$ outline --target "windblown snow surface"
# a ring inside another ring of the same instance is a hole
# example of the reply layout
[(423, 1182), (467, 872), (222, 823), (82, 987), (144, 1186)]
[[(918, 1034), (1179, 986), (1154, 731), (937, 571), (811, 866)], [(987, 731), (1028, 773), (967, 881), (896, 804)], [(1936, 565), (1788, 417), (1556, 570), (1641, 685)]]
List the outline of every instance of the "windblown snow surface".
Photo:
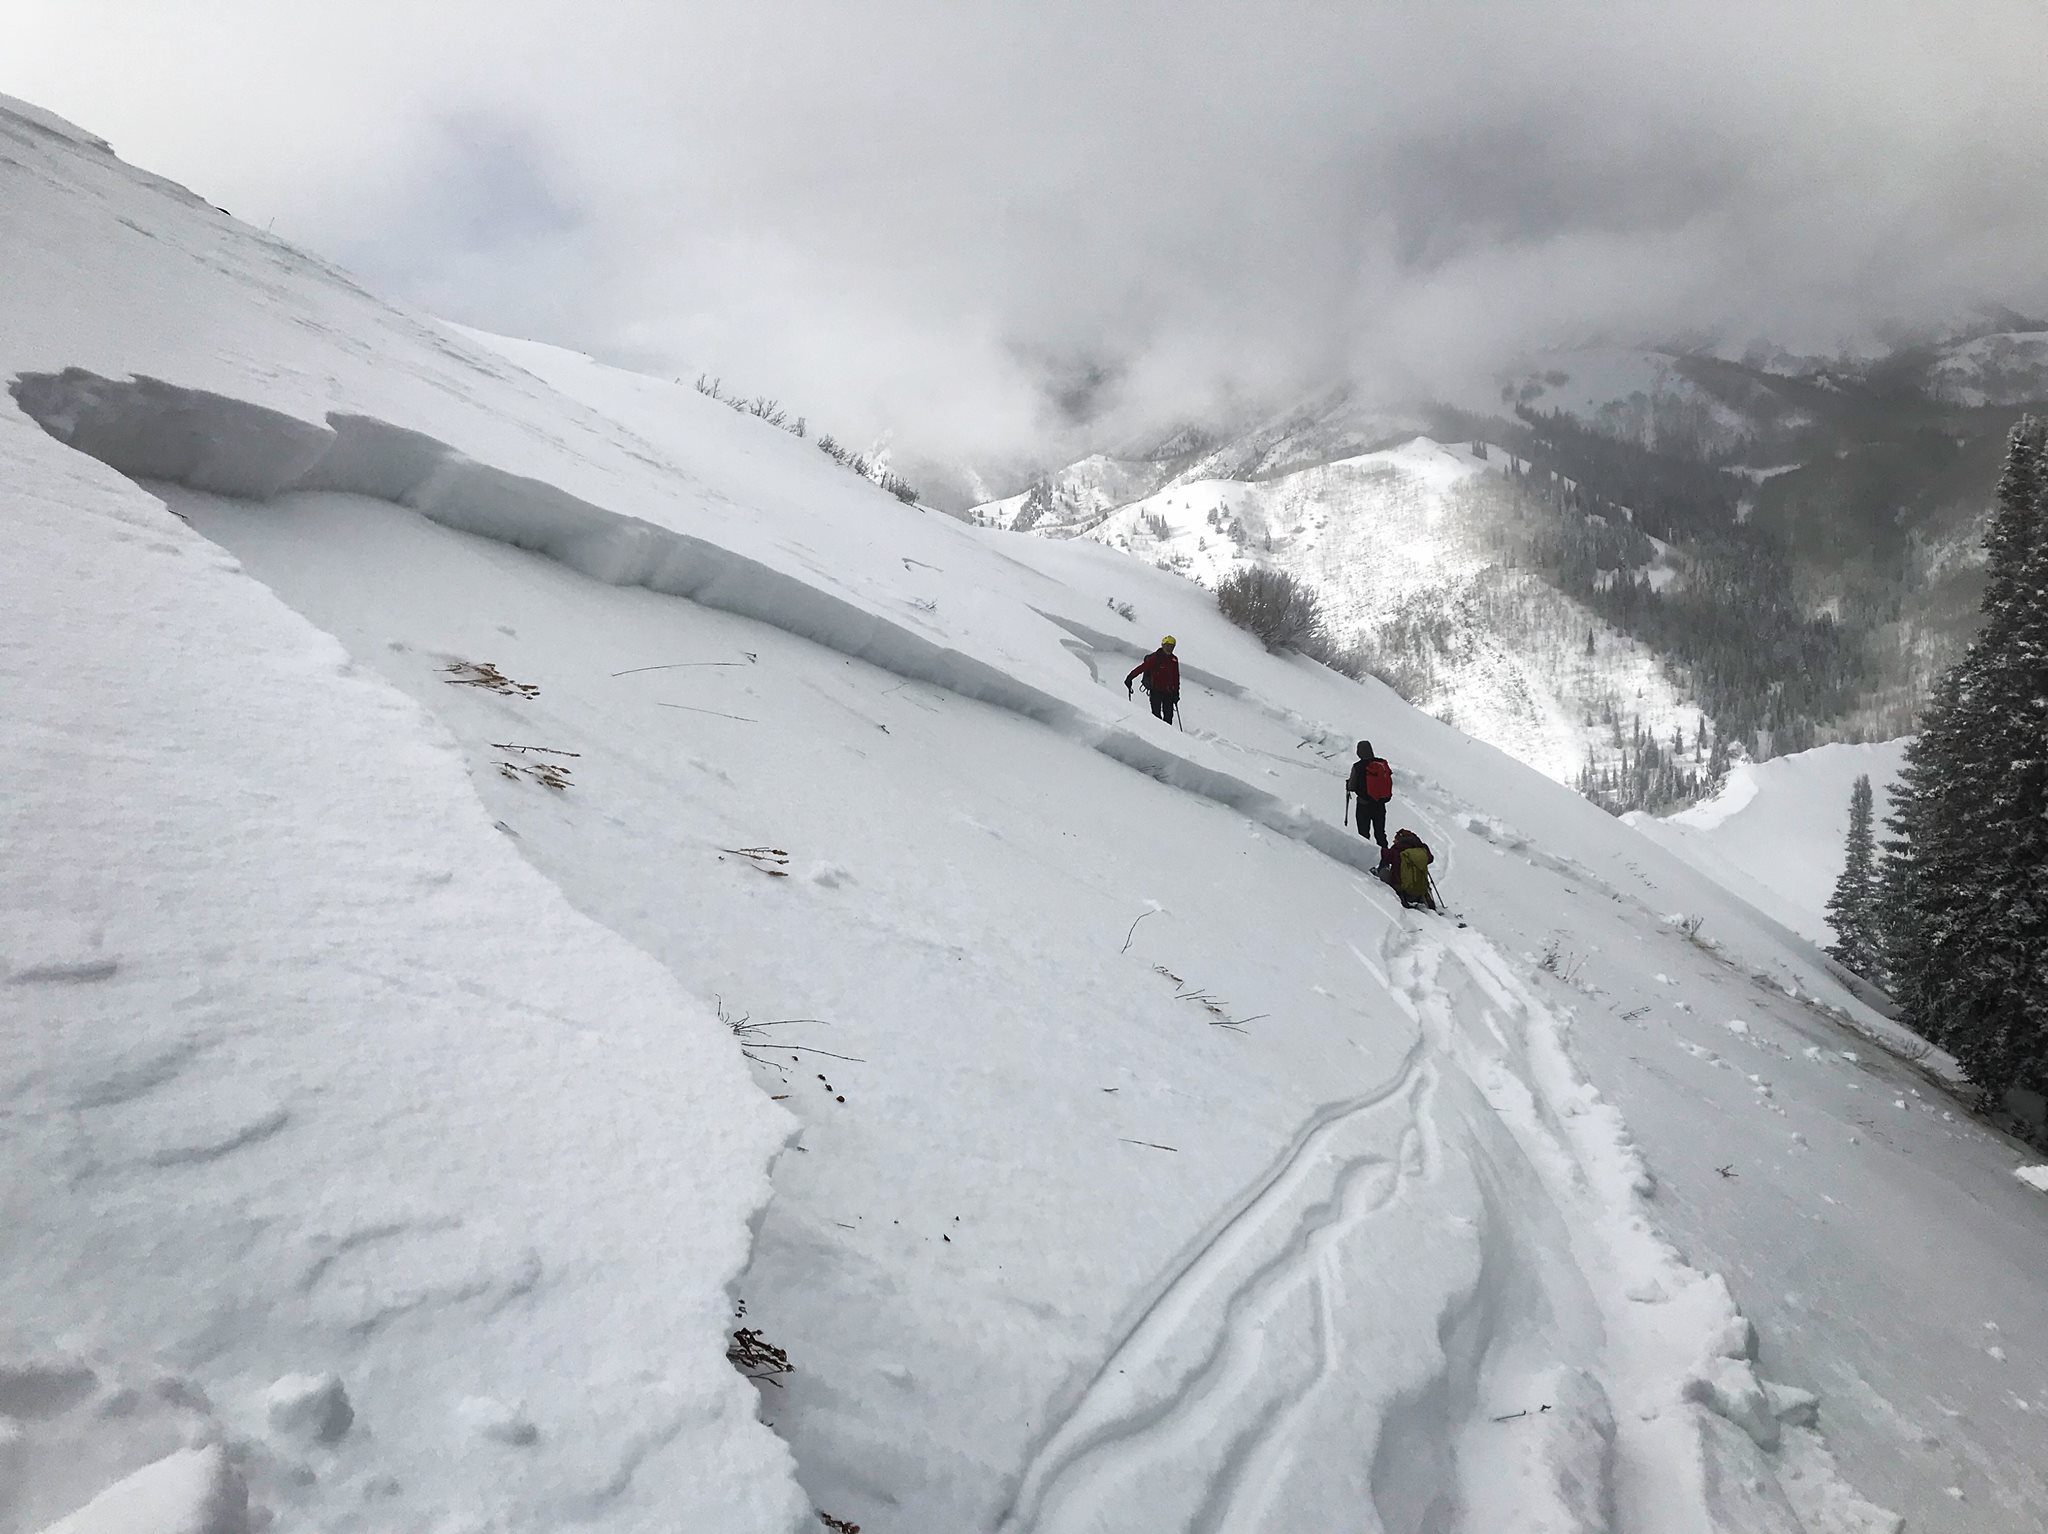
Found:
[[(1699, 1531), (2034, 1530), (2048, 1518), (2048, 1202), (2013, 1173), (2026, 1159), (1887, 1050), (1909, 1043), (1840, 988), (1798, 938), (1555, 784), (1371, 687), (1260, 651), (1191, 583), (1094, 544), (1017, 538), (902, 506), (794, 438), (677, 388), (519, 342), (494, 347), (406, 314), (37, 114), (0, 111), (0, 479), (11, 540), (0, 610), (0, 679), (16, 743), (4, 805), (0, 1529), (802, 1529), (820, 1511), (869, 1531)], [(1393, 821), (1422, 831), (1462, 924), (1393, 907), (1337, 812), (1351, 740), (1368, 732), (1397, 766)], [(1163, 631), (1181, 638), (1187, 730), (1161, 728), (1117, 684)], [(735, 1327), (785, 1351), (794, 1369), (748, 1385), (723, 1356)]]

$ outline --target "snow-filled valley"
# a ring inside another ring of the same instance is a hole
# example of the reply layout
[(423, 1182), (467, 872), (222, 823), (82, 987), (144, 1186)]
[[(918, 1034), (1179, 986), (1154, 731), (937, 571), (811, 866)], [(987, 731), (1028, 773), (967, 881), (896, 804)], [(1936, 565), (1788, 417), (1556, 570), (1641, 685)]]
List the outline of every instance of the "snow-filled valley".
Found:
[[(1799, 935), (1563, 787), (1369, 684), (1263, 651), (1196, 584), (1095, 541), (1025, 538), (901, 505), (795, 438), (671, 384), (413, 317), (32, 109), (0, 101), (0, 473), (11, 550), (0, 584), (0, 690), (19, 742), (0, 814), (0, 1230), (0, 1529), (616, 1529), (966, 1531), (1376, 1529), (1457, 1534), (2034, 1530), (2048, 1521), (2048, 1197), (2013, 1172), (2034, 1157), (1977, 1124)], [(1452, 917), (1405, 912), (1368, 875), (1376, 851), (1342, 823), (1342, 772), (1362, 736), (1395, 764), (1391, 820), (1426, 837)], [(1188, 678), (1183, 731), (1119, 695), (1125, 672), (1170, 631)]]

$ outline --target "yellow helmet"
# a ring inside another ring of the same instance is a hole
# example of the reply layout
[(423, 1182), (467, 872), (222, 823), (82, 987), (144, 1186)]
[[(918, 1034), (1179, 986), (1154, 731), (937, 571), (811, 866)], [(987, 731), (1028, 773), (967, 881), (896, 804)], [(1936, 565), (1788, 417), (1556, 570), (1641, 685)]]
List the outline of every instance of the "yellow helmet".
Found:
[(1168, 635), (1163, 638), (1162, 643), (1162, 648), (1172, 648), (1177, 644), (1173, 635)]

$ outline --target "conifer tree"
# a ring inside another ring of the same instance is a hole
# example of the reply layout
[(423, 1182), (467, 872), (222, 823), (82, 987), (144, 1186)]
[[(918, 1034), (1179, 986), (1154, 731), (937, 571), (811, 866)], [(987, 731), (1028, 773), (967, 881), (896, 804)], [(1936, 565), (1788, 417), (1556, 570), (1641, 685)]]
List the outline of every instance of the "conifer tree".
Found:
[(1915, 852), (1924, 840), (1916, 835), (1923, 777), (1919, 764), (1920, 741), (1925, 739), (1941, 699), (1939, 691), (1923, 713), (1921, 734), (1908, 744), (1899, 777), (1890, 786), (1877, 872), (1876, 919), (1888, 989), (1912, 1018), (1922, 1013), (1907, 993), (1924, 971), (1917, 953), (1919, 893)]
[(1730, 754), (1725, 733), (1717, 730), (1709, 756), (1707, 768), (1707, 778), (1712, 789), (1717, 791), (1726, 780), (1731, 766)]
[(1827, 906), (1827, 917), (1837, 939), (1827, 952), (1853, 973), (1872, 980), (1881, 979), (1880, 941), (1877, 928), (1877, 887), (1872, 823), (1873, 795), (1869, 777), (1859, 775), (1852, 790), (1844, 866)]
[(1881, 896), (1896, 993), (1914, 1025), (1952, 1050), (1975, 1085), (1993, 1102), (2013, 1087), (2048, 1087), (2048, 429), (2025, 418), (2015, 427), (1986, 544), (1988, 559), (1983, 628), (1958, 665), (1943, 679), (1907, 758), (1907, 772), (1895, 801)]

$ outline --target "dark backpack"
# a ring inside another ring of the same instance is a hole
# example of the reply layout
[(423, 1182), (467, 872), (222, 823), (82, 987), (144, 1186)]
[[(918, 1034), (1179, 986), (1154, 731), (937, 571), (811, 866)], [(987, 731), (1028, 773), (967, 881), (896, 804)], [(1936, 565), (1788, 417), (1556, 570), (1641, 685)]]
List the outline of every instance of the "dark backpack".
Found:
[(1390, 765), (1385, 759), (1375, 757), (1363, 764), (1364, 769), (1362, 774), (1363, 792), (1366, 797), (1379, 801), (1390, 801), (1393, 790), (1393, 783)]

